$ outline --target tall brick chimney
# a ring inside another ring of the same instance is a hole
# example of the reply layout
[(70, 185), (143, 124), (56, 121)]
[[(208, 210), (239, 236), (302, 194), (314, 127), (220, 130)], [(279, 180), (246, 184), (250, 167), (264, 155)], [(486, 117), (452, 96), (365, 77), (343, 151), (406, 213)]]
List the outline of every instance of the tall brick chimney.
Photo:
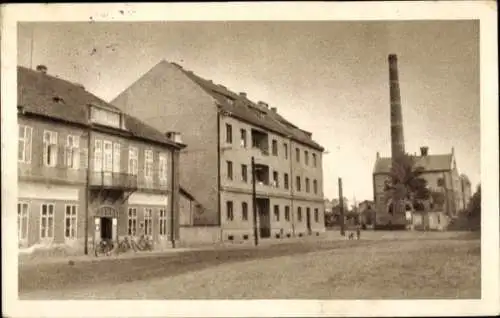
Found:
[(402, 110), (400, 92), (398, 71), (397, 58), (396, 54), (391, 54), (388, 56), (389, 68), (390, 92), (390, 111), (391, 133), (391, 150), (392, 158), (395, 158), (405, 153), (405, 149), (403, 127)]

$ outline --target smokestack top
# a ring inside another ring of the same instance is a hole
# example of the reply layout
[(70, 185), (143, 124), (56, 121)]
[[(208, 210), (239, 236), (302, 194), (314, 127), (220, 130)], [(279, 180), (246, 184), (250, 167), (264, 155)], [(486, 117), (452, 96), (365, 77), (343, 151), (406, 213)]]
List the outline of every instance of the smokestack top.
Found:
[(397, 61), (397, 55), (395, 54), (389, 54), (388, 59), (390, 61)]

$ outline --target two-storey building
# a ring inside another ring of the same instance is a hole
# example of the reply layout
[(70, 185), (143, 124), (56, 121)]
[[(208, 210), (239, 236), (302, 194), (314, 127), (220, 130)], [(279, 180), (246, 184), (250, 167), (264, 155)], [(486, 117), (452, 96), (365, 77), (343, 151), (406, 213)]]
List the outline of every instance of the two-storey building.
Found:
[(18, 159), (18, 229), (20, 246), (30, 246), (36, 244), (64, 244), (88, 251), (101, 239), (117, 240), (126, 236), (135, 237), (146, 235), (153, 239), (157, 247), (170, 246), (178, 237), (178, 195), (179, 191), (178, 162), (179, 152), (184, 146), (85, 90), (82, 86), (48, 75), (45, 67), (39, 66), (36, 71), (18, 66), (18, 122), (19, 126)]
[[(263, 238), (313, 234), (324, 231), (324, 212), (322, 158), (323, 148), (312, 140), (312, 134), (299, 128), (285, 119), (272, 107), (263, 102), (255, 103), (248, 99), (245, 93), (235, 93), (223, 86), (202, 78), (176, 64), (162, 61), (154, 67), (113, 100), (113, 104), (145, 121), (161, 131), (165, 125), (181, 132), (186, 143), (190, 145), (189, 149), (181, 152), (181, 183), (196, 199), (202, 208), (194, 215), (192, 225), (213, 225), (222, 227), (222, 238), (226, 240), (245, 240), (253, 237), (252, 156), (255, 161), (256, 215), (259, 236)], [(150, 102), (146, 106), (140, 101), (147, 96)]]

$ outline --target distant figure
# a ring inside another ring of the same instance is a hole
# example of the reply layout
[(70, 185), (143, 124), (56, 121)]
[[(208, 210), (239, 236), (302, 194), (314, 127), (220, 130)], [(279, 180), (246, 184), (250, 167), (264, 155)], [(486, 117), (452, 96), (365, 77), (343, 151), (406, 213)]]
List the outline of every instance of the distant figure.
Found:
[(357, 224), (356, 228), (356, 232), (357, 240), (361, 239), (360, 238), (361, 232), (361, 228), (360, 224)]

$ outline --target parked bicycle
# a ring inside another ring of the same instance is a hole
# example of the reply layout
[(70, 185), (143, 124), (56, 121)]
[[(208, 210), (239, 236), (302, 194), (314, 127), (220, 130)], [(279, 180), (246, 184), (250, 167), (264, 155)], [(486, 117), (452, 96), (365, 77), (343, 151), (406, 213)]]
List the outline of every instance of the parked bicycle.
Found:
[(137, 244), (137, 248), (142, 251), (152, 251), (154, 247), (153, 244), (152, 240), (147, 236), (141, 235), (141, 236), (136, 244)]
[(119, 241), (116, 249), (116, 253), (119, 254), (124, 253), (132, 249), (134, 249), (131, 243), (128, 239), (128, 237), (125, 237), (123, 240)]
[(95, 256), (97, 257), (100, 255), (106, 256), (110, 256), (114, 246), (113, 242), (110, 240), (102, 240), (96, 245), (95, 250)]

